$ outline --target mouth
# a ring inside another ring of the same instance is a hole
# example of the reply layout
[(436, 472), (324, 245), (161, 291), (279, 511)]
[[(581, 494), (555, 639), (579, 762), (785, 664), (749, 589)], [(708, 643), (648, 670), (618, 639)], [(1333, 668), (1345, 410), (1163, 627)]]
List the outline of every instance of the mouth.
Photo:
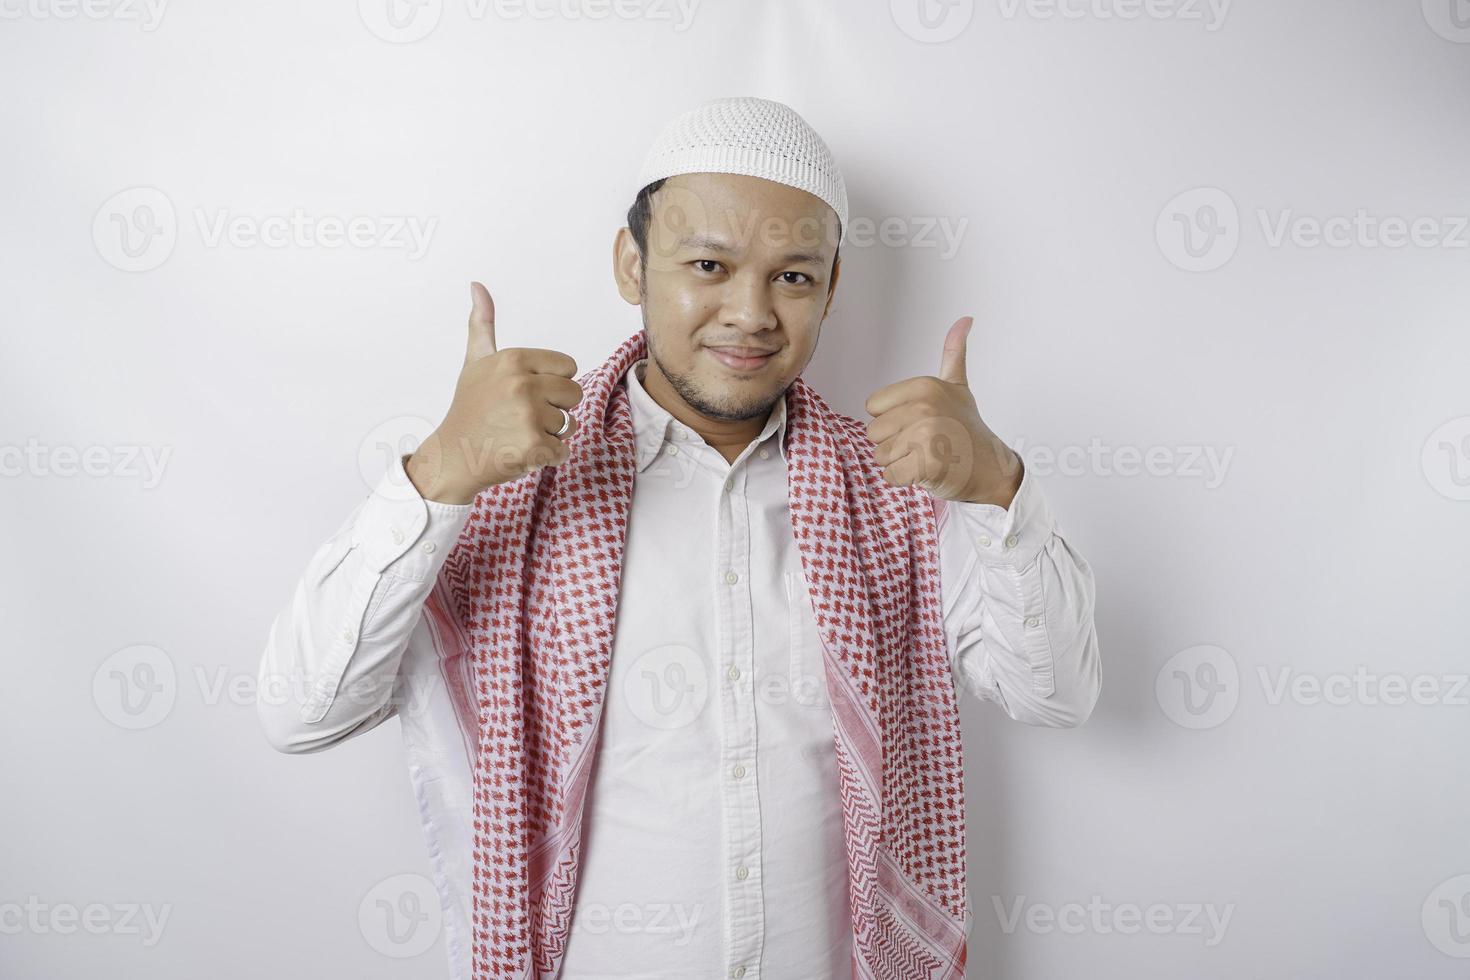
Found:
[(734, 346), (710, 347), (704, 348), (723, 364), (735, 370), (747, 372), (757, 370), (766, 365), (774, 356), (776, 351), (757, 348)]

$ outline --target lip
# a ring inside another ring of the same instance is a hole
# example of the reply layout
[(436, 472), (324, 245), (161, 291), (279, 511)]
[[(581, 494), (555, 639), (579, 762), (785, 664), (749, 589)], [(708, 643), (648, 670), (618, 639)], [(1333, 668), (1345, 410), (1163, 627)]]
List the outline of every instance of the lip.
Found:
[(740, 371), (751, 371), (756, 370), (767, 364), (777, 351), (766, 351), (760, 348), (738, 347), (717, 347), (711, 346), (706, 348), (715, 358), (728, 367)]

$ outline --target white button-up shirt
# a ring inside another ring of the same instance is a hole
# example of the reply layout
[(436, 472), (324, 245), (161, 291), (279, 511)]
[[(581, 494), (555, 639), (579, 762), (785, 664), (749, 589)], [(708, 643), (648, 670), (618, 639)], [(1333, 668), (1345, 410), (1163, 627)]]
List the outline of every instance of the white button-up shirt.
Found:
[[(849, 974), (851, 932), (843, 819), (820, 640), (788, 514), (785, 452), (786, 405), (778, 399), (761, 433), (732, 463), (654, 401), (641, 384), (642, 360), (625, 374), (638, 454), (610, 668), (586, 806), (576, 902), (561, 975), (566, 980), (720, 977), (808, 980)], [(317, 751), (399, 716), (443, 908), (452, 977), (469, 978), (471, 735), (460, 731), (442, 672), (465, 667), (446, 663), (422, 607), (472, 508), (426, 501), (413, 488), (399, 458), (381, 484), (310, 561), (289, 604), (275, 620), (260, 669), (259, 713), (271, 744), (285, 752)], [(1028, 724), (1071, 727), (1089, 716), (1100, 687), (1092, 570), (1061, 536), (1033, 477), (1026, 473), (1011, 507), (948, 501), (939, 524), (944, 623), (956, 685)]]

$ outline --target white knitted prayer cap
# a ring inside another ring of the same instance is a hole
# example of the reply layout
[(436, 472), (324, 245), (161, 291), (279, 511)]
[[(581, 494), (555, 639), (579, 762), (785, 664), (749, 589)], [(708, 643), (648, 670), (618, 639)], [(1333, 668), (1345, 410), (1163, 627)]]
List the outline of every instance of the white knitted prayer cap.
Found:
[(689, 173), (730, 173), (759, 177), (807, 191), (827, 203), (839, 219), (839, 246), (845, 238), (848, 224), (847, 199), (844, 180), (824, 140), (800, 115), (783, 103), (756, 97), (727, 97), (710, 100), (679, 115), (666, 125), (648, 152), (640, 173), (638, 188), (665, 177)]

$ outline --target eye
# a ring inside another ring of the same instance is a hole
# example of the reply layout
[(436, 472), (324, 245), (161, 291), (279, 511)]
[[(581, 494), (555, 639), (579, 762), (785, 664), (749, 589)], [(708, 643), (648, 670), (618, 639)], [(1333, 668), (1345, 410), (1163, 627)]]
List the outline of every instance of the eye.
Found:
[(789, 276), (793, 275), (803, 277), (804, 282), (793, 282), (787, 281), (787, 284), (794, 285), (801, 285), (812, 281), (811, 277), (804, 273), (792, 271), (781, 273), (782, 276)]
[(716, 266), (719, 266), (719, 262), (715, 260), (703, 259), (698, 259), (691, 263), (697, 266), (701, 272), (712, 272), (716, 270), (703, 268), (703, 265), (708, 264)]

